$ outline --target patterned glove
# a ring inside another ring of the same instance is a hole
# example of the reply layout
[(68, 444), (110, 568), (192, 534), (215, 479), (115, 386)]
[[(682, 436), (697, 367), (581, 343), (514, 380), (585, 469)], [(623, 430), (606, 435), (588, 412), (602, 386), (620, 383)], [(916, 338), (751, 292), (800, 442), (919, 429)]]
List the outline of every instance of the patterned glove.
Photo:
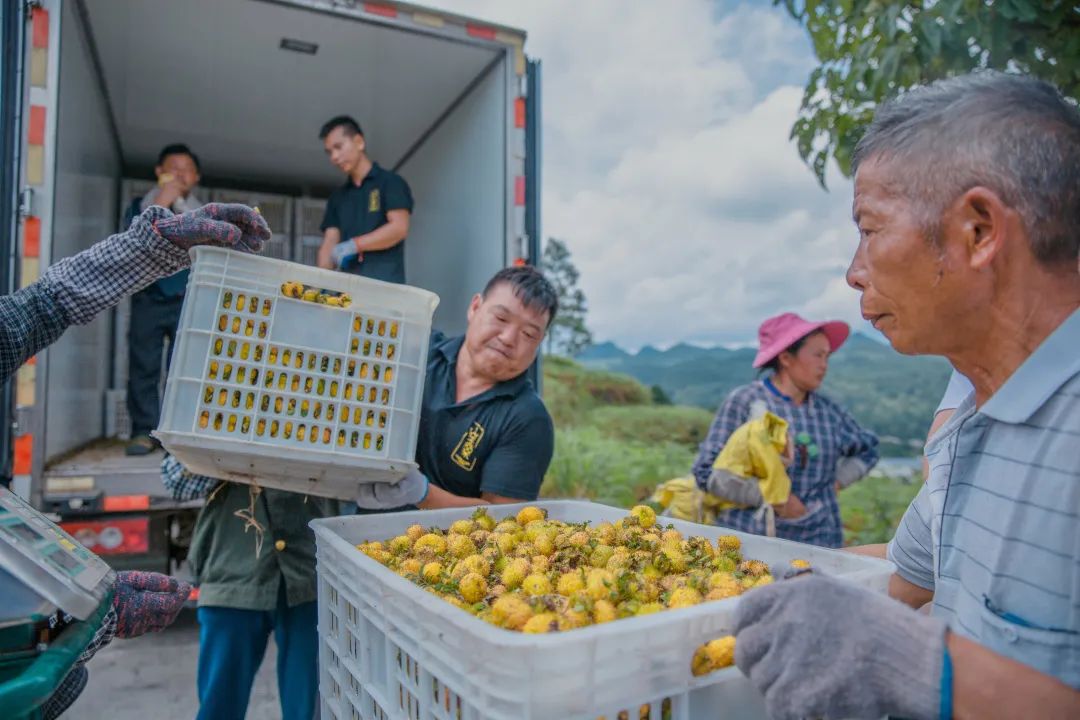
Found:
[(116, 635), (122, 638), (137, 637), (149, 631), (160, 631), (173, 622), (190, 594), (191, 586), (187, 583), (159, 573), (137, 571), (119, 572), (114, 585), (114, 606), (118, 616)]
[(396, 484), (384, 483), (371, 483), (360, 486), (356, 501), (357, 507), (372, 510), (392, 509), (410, 505), (418, 505), (428, 496), (429, 480), (418, 470), (413, 469)]
[(238, 249), (256, 253), (260, 252), (272, 233), (262, 216), (246, 205), (211, 203), (198, 209), (157, 220), (153, 226), (159, 234), (184, 250), (189, 250), (194, 246), (206, 244)]
[(340, 269), (344, 267), (345, 263), (351, 260), (359, 258), (359, 253), (355, 243), (352, 239), (348, 239), (337, 244), (331, 252), (331, 257), (336, 267)]
[(946, 626), (940, 619), (918, 613), (887, 597), (869, 592), (845, 582), (820, 576), (811, 576), (755, 589), (741, 598), (735, 614), (736, 663), (764, 695), (769, 717), (779, 720), (797, 720), (810, 717), (849, 718), (875, 718), (887, 715), (920, 720), (937, 720), (940, 710)]

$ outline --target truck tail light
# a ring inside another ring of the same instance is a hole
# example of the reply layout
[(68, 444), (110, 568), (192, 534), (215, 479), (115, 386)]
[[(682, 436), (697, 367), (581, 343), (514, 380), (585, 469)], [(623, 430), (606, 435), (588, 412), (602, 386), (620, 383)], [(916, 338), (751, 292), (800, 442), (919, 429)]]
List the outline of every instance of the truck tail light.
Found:
[(99, 555), (134, 554), (149, 552), (149, 518), (125, 518), (96, 521), (74, 522), (62, 522), (61, 527), (92, 551)]

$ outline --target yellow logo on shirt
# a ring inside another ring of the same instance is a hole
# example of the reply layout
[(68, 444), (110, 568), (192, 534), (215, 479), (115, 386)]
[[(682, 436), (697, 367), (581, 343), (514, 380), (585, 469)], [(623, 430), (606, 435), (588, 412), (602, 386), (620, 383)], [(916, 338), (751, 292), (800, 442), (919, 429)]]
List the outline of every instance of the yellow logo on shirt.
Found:
[(369, 196), (369, 212), (378, 212), (380, 209), (380, 191), (377, 189), (373, 189)]
[(474, 454), (485, 433), (484, 427), (475, 421), (462, 436), (451, 455), (453, 462), (467, 471), (473, 471), (476, 461)]

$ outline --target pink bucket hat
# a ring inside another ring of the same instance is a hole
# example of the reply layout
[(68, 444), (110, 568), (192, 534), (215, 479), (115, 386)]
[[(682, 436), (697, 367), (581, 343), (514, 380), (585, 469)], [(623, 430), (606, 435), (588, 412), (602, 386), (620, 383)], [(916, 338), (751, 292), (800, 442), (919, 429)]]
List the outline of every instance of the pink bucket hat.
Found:
[(810, 322), (794, 313), (784, 313), (766, 320), (760, 325), (758, 333), (759, 350), (753, 362), (753, 368), (760, 368), (783, 352), (798, 340), (818, 330), (823, 330), (830, 343), (831, 351), (835, 352), (846, 340), (851, 332), (847, 323), (839, 321)]

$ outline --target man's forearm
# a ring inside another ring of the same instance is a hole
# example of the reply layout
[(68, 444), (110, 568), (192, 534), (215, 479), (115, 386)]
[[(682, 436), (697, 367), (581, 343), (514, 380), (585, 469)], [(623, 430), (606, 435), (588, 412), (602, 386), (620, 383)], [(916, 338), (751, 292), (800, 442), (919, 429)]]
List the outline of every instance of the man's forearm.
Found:
[(429, 484), (427, 497), (417, 506), (422, 509), (431, 509), (461, 507), (466, 507), (490, 504), (486, 501), (479, 498), (467, 497), (456, 495), (434, 485), (435, 484)]
[(400, 243), (406, 238), (408, 231), (408, 223), (390, 222), (369, 233), (353, 238), (355, 244), (359, 252), (379, 251), (388, 249)]
[(875, 544), (851, 546), (843, 548), (844, 551), (852, 554), (868, 556), (883, 559), (887, 559), (887, 543)]
[(157, 218), (172, 216), (171, 212), (155, 207), (138, 218), (127, 232), (114, 235), (71, 257), (65, 258), (52, 265), (37, 282), (0, 300), (0, 380), (6, 379), (29, 358), (58, 339), (70, 324), (84, 324), (125, 297), (157, 280), (190, 265), (188, 253), (157, 234), (152, 224)]
[(1051, 677), (1022, 664), (999, 655), (965, 638), (949, 633), (946, 642), (953, 666), (953, 716), (958, 719), (977, 718), (988, 720), (1002, 720), (1025, 717), (1052, 720), (1080, 717), (1080, 692)]

